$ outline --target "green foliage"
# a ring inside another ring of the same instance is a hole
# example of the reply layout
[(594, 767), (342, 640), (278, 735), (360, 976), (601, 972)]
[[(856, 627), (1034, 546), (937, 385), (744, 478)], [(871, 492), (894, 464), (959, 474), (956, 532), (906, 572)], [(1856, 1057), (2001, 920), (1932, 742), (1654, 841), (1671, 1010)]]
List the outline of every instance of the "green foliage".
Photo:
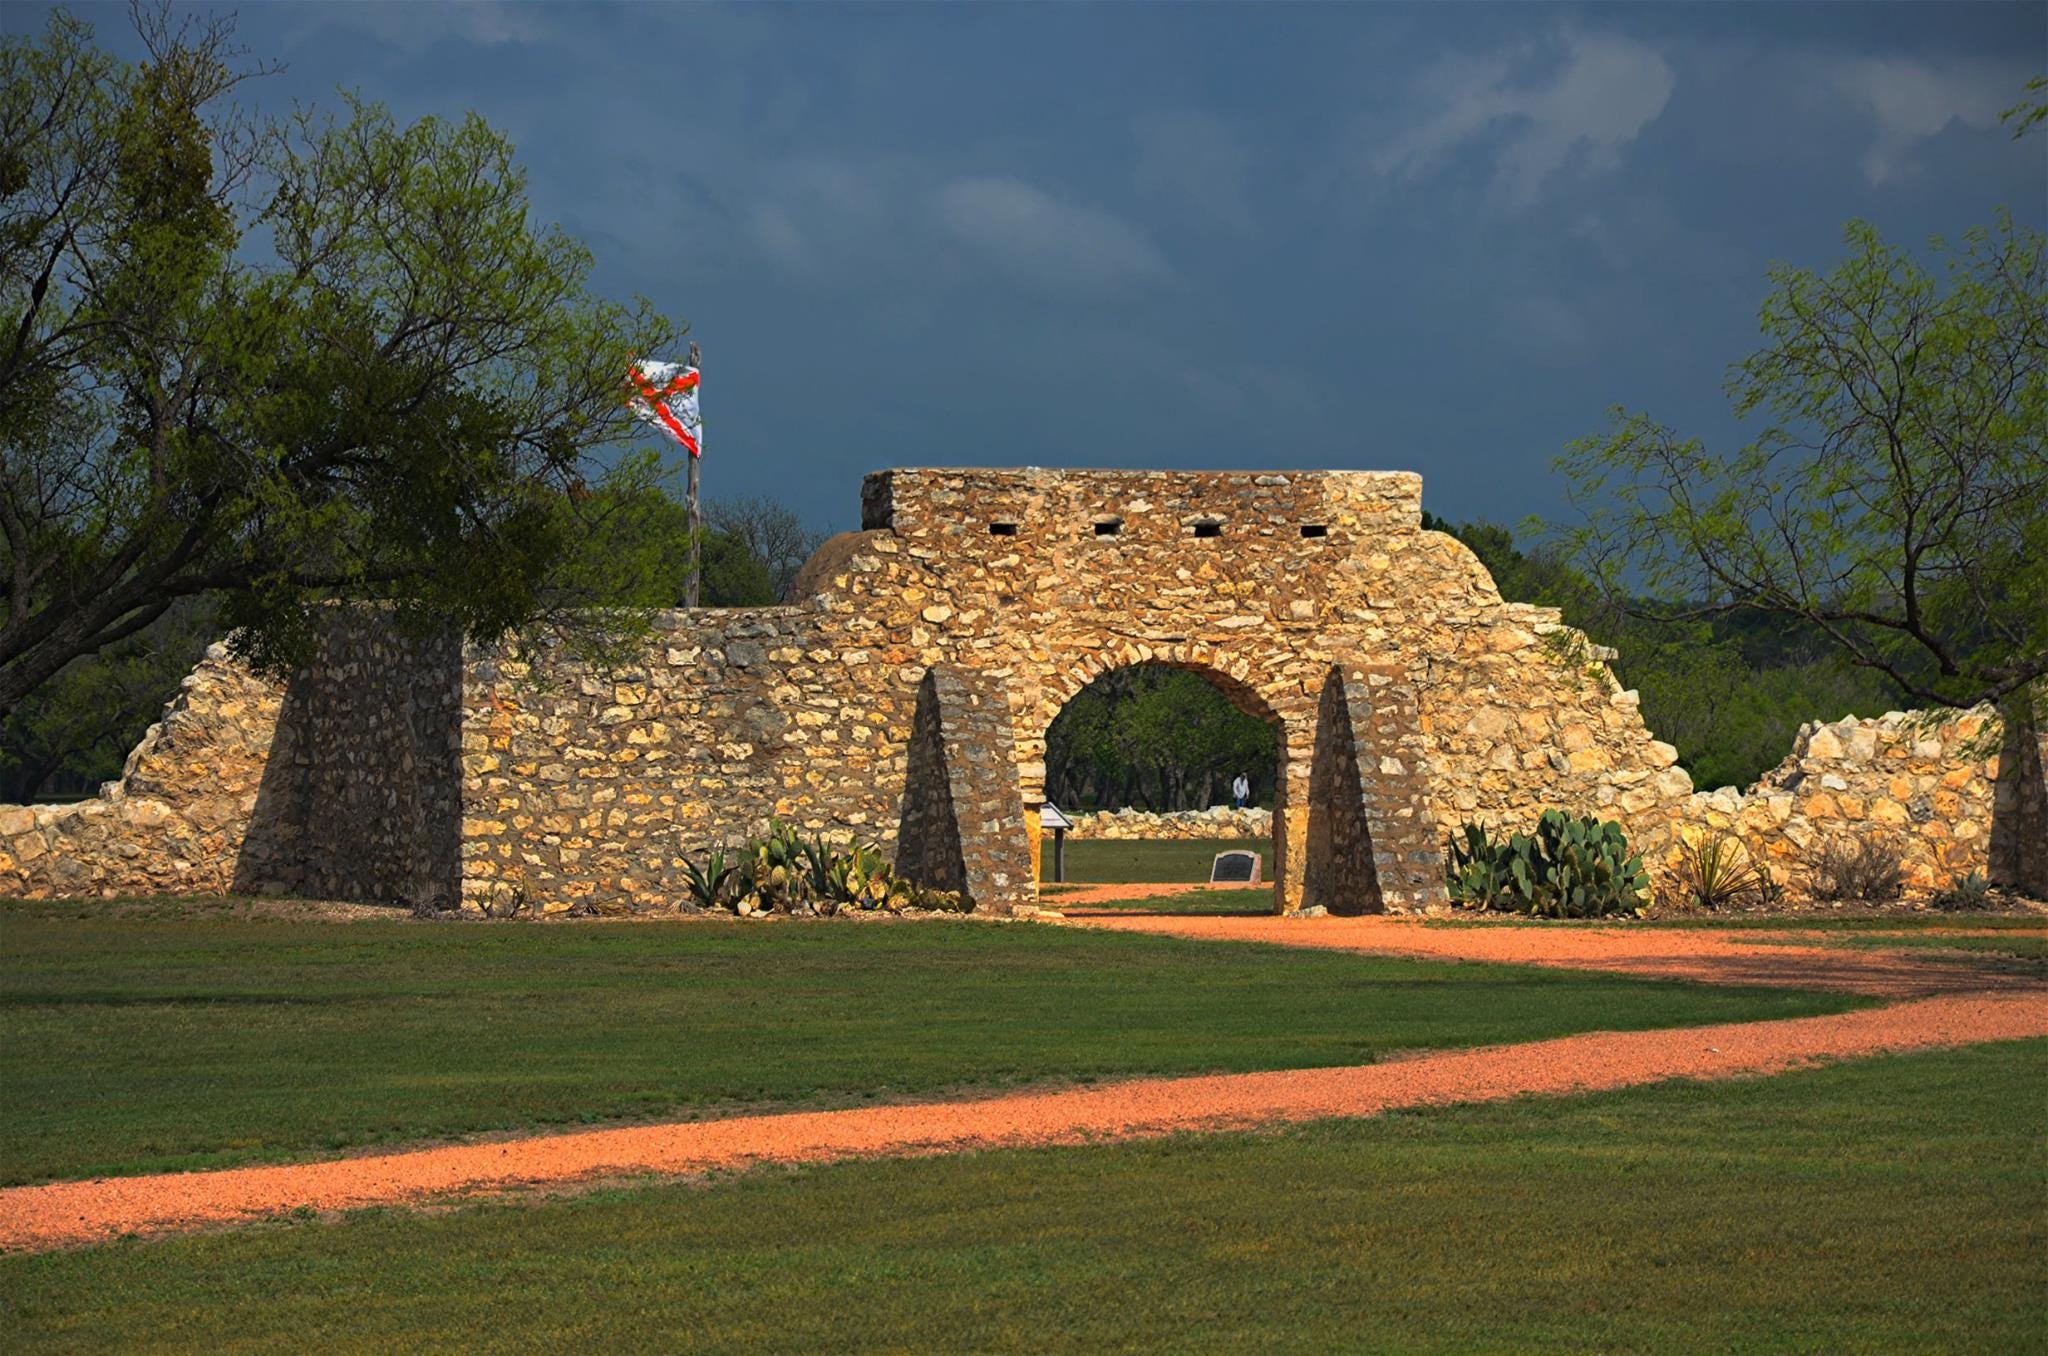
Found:
[(1560, 462), (1583, 518), (1561, 541), (1605, 597), (1630, 614), (1671, 620), (1757, 613), (1799, 621), (1824, 636), (1835, 651), (1927, 705), (1965, 707), (2015, 698), (2048, 673), (2048, 381), (2048, 260), (2042, 236), (2001, 213), (1994, 229), (1969, 231), (1959, 247), (1933, 242), (1946, 267), (1940, 277), (1857, 221), (1844, 232), (1849, 255), (1827, 275), (1780, 265), (1759, 318), (1764, 346), (1732, 369), (1727, 388), (1737, 414), (1766, 421), (1753, 442), (1719, 455), (1643, 414), (1616, 409), (1609, 433), (1573, 443)]
[(2048, 74), (2030, 78), (2025, 87), (2025, 96), (2016, 104), (2002, 111), (2001, 121), (2011, 125), (2014, 139), (2022, 138), (2033, 128), (2048, 120)]
[[(761, 496), (744, 496), (710, 501), (704, 507), (704, 521), (713, 533), (736, 540), (760, 566), (767, 595), (765, 602), (787, 601), (801, 567), (828, 535), (807, 526), (783, 504)], [(710, 571), (707, 563), (706, 589), (710, 588)]]
[(1253, 785), (1252, 803), (1270, 802), (1277, 763), (1277, 730), (1268, 722), (1238, 709), (1227, 695), (1198, 673), (1150, 662), (1118, 669), (1099, 677), (1066, 705), (1047, 732), (1047, 798), (1067, 808), (1135, 808), (1158, 811), (1203, 808), (1227, 800), (1230, 780), (1242, 771)]
[(127, 755), (149, 725), (155, 722), (210, 642), (219, 638), (208, 599), (194, 599), (173, 609), (148, 628), (94, 656), (75, 660), (0, 717), (0, 802), (22, 803), (39, 797), (87, 794), (120, 775)]
[[(579, 596), (596, 605), (609, 598), (614, 605), (651, 609), (679, 607), (687, 584), (689, 527), (686, 505), (671, 492), (669, 466), (655, 453), (639, 453), (621, 459), (597, 489), (572, 502), (564, 499), (561, 512), (572, 517), (562, 534), (567, 546), (559, 568), (557, 588), (563, 597)], [(777, 601), (766, 565), (739, 536), (713, 529), (702, 536), (700, 605), (712, 607), (763, 606)]]
[(616, 304), (590, 292), (591, 253), (559, 230), (533, 225), (525, 178), (508, 141), (476, 117), (398, 125), (384, 109), (348, 98), (339, 118), (307, 110), (277, 121), (238, 116), (225, 101), (243, 78), (229, 20), (174, 23), (165, 11), (141, 10), (138, 19), (149, 60), (132, 67), (94, 46), (90, 27), (56, 10), (41, 35), (0, 37), (0, 310), (0, 519), (0, 710), (10, 708), (77, 659), (135, 634), (187, 598), (213, 596), (241, 654), (267, 670), (285, 670), (309, 643), (320, 604), (336, 597), (388, 600), (407, 623), (457, 626), (478, 640), (553, 631), (593, 658), (619, 655), (647, 624), (647, 562), (578, 549), (613, 498), (645, 475), (638, 465), (607, 475), (612, 450), (633, 431), (619, 381), (628, 355), (668, 352), (680, 332), (646, 303)]
[(1738, 839), (1726, 833), (1710, 832), (1681, 838), (1670, 878), (1671, 891), (1681, 904), (1712, 911), (1730, 907), (1764, 904), (1776, 898), (1777, 888), (1768, 870)]
[(845, 908), (864, 911), (902, 912), (908, 910), (966, 912), (970, 907), (957, 892), (925, 888), (897, 874), (872, 843), (833, 844), (821, 836), (807, 838), (781, 821), (773, 821), (767, 834), (748, 843), (729, 862), (722, 850), (711, 852), (705, 867), (686, 859), (683, 869), (691, 903), (700, 908), (729, 911), (746, 918), (774, 913), (830, 916)]
[(1447, 843), (1446, 876), (1452, 900), (1462, 906), (1554, 918), (1577, 918), (1640, 913), (1649, 903), (1649, 880), (1639, 857), (1628, 854), (1626, 838), (1618, 823), (1587, 816), (1573, 817), (1554, 809), (1542, 812), (1533, 834), (1515, 833), (1504, 839), (1493, 837), (1483, 825), (1469, 823)]

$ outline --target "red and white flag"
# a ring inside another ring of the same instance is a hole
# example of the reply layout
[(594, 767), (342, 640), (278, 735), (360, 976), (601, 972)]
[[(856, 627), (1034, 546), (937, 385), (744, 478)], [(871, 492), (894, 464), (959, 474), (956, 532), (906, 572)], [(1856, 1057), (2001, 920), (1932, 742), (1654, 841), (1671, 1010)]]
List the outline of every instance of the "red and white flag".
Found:
[(669, 362), (635, 361), (628, 368), (628, 381), (636, 393), (628, 397), (628, 404), (637, 418), (654, 425), (687, 450), (692, 457), (701, 457), (702, 437), (699, 398), (700, 373), (696, 366)]

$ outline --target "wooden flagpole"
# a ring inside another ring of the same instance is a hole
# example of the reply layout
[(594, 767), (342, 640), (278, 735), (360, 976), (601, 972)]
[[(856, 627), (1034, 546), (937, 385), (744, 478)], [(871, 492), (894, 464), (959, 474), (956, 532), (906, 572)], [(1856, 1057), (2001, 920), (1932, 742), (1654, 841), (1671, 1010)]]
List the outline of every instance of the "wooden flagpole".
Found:
[[(699, 455), (688, 455), (686, 500), (690, 558), (685, 597), (685, 608), (696, 609), (700, 604), (701, 549), (701, 519), (699, 497)], [(687, 366), (701, 371), (700, 349), (697, 343), (691, 342), (688, 352)], [(701, 403), (701, 377), (698, 397)]]

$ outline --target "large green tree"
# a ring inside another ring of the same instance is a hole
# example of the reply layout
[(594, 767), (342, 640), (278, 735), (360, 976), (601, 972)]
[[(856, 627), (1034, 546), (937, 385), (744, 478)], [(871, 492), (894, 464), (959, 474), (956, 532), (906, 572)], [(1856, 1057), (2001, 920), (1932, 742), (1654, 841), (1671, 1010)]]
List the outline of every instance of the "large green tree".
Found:
[[(622, 305), (591, 294), (589, 251), (557, 229), (535, 225), (511, 146), (478, 118), (397, 125), (383, 109), (350, 101), (342, 115), (263, 120), (238, 113), (228, 101), (244, 77), (228, 21), (176, 23), (162, 10), (137, 12), (148, 60), (129, 66), (94, 45), (89, 27), (59, 10), (40, 37), (0, 38), (0, 715), (79, 658), (144, 632), (183, 600), (211, 595), (245, 658), (280, 669), (302, 653), (321, 603), (338, 598), (387, 600), (406, 621), (455, 625), (481, 639), (552, 625), (581, 644), (618, 644), (656, 604), (639, 576), (579, 547), (607, 483), (608, 451), (630, 432), (620, 379), (626, 357), (670, 350), (679, 330), (643, 301)], [(626, 491), (645, 486), (646, 470), (634, 463)]]
[(1881, 674), (1915, 700), (1950, 707), (2008, 700), (2048, 675), (2048, 266), (2042, 236), (2002, 214), (1994, 229), (1972, 231), (1958, 247), (1935, 241), (1936, 273), (1859, 221), (1847, 227), (1848, 256), (1829, 274), (1779, 266), (1760, 318), (1764, 346), (1733, 369), (1727, 385), (1737, 413), (1764, 421), (1758, 436), (1742, 449), (1719, 453), (1644, 414), (1615, 410), (1610, 432), (1575, 443), (1560, 462), (1584, 517), (1564, 538), (1572, 557), (1620, 609), (1666, 621), (1750, 614), (1791, 619), (1818, 632), (1856, 664)]

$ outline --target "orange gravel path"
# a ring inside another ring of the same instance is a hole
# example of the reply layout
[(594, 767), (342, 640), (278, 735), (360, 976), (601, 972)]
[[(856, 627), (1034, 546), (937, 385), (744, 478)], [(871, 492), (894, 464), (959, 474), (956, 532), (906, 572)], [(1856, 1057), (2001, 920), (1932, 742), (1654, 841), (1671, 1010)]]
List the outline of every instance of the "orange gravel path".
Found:
[(812, 1162), (860, 1156), (925, 1154), (979, 1147), (1046, 1145), (1373, 1114), (1388, 1108), (1609, 1089), (1675, 1078), (1714, 1078), (1763, 1074), (1821, 1060), (2048, 1035), (2048, 999), (2036, 991), (1942, 996), (1840, 1015), (1640, 1032), (1589, 1034), (1356, 1067), (1158, 1079), (976, 1101), (771, 1115), (565, 1134), (500, 1143), (462, 1145), (316, 1163), (72, 1182), (0, 1191), (0, 1249), (38, 1249), (88, 1243), (116, 1234), (233, 1223), (308, 1207), (322, 1211), (420, 1200), (465, 1192), (638, 1173), (690, 1174), (769, 1161)]
[(1699, 930), (1586, 926), (1582, 924), (1433, 927), (1412, 919), (1384, 916), (1300, 919), (1275, 916), (1177, 915), (1113, 909), (1074, 909), (1064, 912), (1069, 924), (1209, 940), (1234, 940), (1422, 958), (1552, 966), (1729, 985), (1767, 985), (1843, 991), (1893, 998), (2014, 988), (2048, 994), (2048, 984), (1991, 968), (1981, 954), (1924, 948), (1892, 950), (1782, 944)]

